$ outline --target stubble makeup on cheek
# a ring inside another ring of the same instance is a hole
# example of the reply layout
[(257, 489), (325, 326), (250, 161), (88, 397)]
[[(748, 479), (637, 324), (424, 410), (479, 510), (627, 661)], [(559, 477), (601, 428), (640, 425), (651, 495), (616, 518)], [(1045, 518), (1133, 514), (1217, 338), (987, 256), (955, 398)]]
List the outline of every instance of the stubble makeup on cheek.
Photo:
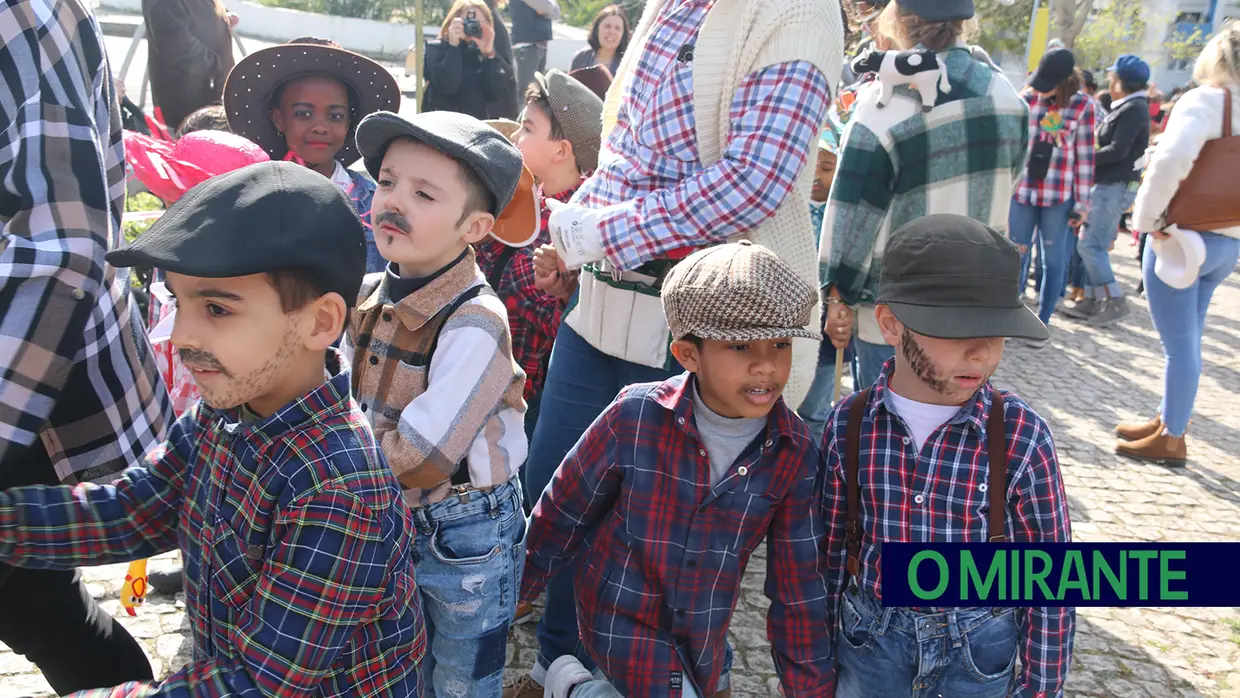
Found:
[(949, 381), (937, 378), (931, 360), (918, 343), (909, 329), (904, 327), (901, 339), (901, 350), (915, 376), (935, 392), (947, 396), (950, 392)]

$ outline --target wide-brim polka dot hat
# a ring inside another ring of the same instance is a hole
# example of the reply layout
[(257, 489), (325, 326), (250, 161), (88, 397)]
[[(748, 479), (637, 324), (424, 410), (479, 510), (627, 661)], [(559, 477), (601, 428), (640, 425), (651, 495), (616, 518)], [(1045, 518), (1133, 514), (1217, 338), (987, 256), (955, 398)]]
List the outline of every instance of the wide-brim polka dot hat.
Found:
[(280, 86), (293, 79), (316, 75), (326, 75), (338, 79), (348, 87), (351, 100), (350, 129), (343, 147), (335, 157), (348, 167), (360, 158), (355, 141), (355, 130), (362, 117), (378, 111), (399, 112), (401, 93), (396, 80), (387, 69), (367, 57), (336, 47), (316, 44), (292, 42), (252, 52), (236, 65), (227, 78), (223, 100), (231, 131), (253, 141), (265, 150), (272, 159), (283, 160), (289, 150), (284, 138), (276, 129), (270, 117), (271, 100)]

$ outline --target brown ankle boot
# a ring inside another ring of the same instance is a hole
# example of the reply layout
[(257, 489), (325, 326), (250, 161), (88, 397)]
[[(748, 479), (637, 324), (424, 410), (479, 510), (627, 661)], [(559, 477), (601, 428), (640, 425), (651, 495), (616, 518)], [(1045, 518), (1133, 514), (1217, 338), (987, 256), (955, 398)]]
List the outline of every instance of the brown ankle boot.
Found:
[(1161, 416), (1155, 416), (1153, 419), (1145, 423), (1137, 424), (1133, 423), (1121, 424), (1115, 428), (1115, 433), (1121, 440), (1131, 442), (1140, 440), (1159, 432), (1163, 425), (1161, 420)]
[(1186, 440), (1183, 436), (1177, 437), (1166, 434), (1160, 431), (1137, 441), (1120, 441), (1115, 448), (1115, 452), (1120, 455), (1139, 460), (1174, 466), (1184, 467), (1187, 460)]

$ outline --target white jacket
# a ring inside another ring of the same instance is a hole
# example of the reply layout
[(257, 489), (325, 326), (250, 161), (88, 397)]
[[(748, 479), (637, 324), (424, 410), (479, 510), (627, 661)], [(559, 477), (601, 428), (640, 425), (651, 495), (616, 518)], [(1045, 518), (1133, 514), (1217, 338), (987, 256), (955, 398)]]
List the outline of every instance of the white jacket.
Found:
[[(1147, 232), (1162, 228), (1162, 217), (1183, 181), (1190, 173), (1203, 147), (1208, 141), (1222, 137), (1222, 129), (1224, 90), (1216, 87), (1199, 87), (1182, 95), (1172, 111), (1167, 125), (1156, 146), (1148, 154), (1148, 164), (1135, 201), (1131, 224), (1136, 231)], [(1240, 137), (1240, 86), (1231, 88), (1232, 108), (1232, 134)], [(1240, 238), (1240, 226), (1213, 231), (1231, 237)]]

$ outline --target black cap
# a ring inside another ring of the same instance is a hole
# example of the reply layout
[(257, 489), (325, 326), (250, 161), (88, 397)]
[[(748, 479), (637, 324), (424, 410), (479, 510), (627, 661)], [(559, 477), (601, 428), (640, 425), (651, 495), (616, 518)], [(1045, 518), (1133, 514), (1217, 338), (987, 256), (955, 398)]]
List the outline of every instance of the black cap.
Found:
[(944, 22), (970, 19), (975, 15), (975, 9), (973, 0), (896, 0), (896, 4), (902, 9), (915, 15), (929, 22)]
[(1022, 258), (1015, 245), (1002, 235), (973, 219), (955, 214), (938, 214), (921, 218), (902, 227), (889, 238), (883, 257), (878, 302), (889, 306), (899, 321), (914, 332), (930, 337), (948, 339), (1010, 337), (1045, 339), (1049, 334), (1045, 325), (1021, 301), (1019, 285)]
[(363, 226), (348, 198), (327, 177), (304, 166), (283, 160), (255, 164), (212, 178), (192, 188), (134, 242), (107, 253), (106, 260), (115, 267), (152, 267), (193, 277), (224, 278), (288, 270), (305, 270), (323, 291), (339, 293), (350, 306), (357, 299), (366, 267), (366, 252)]
[(387, 111), (379, 111), (364, 118), (358, 126), (356, 140), (367, 171), (377, 179), (387, 147), (393, 139), (400, 137), (413, 138), (464, 164), (472, 170), (491, 194), (493, 215), (499, 216), (511, 199), (523, 171), (522, 156), (515, 146), (496, 129), (469, 115), (446, 111), (433, 111), (420, 113), (408, 119)]
[(1029, 85), (1036, 91), (1040, 93), (1048, 93), (1053, 91), (1066, 79), (1070, 76), (1075, 68), (1075, 58), (1071, 51), (1064, 48), (1056, 48), (1048, 51), (1042, 57), (1036, 70), (1030, 80)]

